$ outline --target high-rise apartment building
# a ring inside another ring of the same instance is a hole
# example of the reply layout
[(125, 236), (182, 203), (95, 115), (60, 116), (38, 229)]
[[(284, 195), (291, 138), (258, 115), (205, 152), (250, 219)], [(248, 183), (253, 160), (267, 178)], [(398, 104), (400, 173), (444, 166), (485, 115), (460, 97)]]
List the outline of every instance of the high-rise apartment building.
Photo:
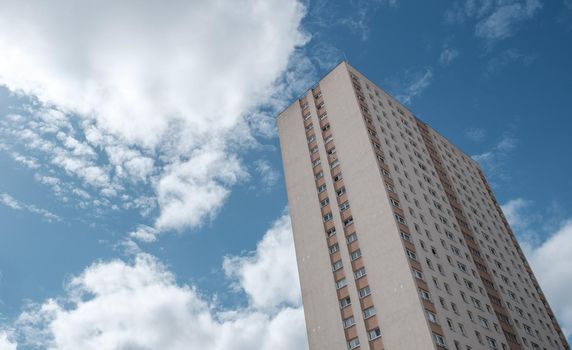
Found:
[(359, 349), (418, 350), (441, 348), (469, 350), (486, 349), (570, 349), (553, 313), (478, 164), (347, 63), (343, 61), (302, 97), (279, 115), (278, 124), (310, 349), (315, 350)]

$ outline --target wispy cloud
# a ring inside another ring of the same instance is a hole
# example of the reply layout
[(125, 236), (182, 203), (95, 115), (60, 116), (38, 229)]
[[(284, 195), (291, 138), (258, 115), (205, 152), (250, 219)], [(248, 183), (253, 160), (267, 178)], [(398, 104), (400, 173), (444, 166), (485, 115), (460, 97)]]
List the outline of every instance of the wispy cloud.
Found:
[(465, 131), (465, 136), (469, 139), (475, 142), (479, 142), (485, 139), (486, 135), (486, 131), (484, 129), (478, 128), (471, 128)]
[(542, 4), (540, 0), (510, 0), (502, 1), (479, 0), (475, 1), (457, 2), (445, 14), (446, 21), (450, 23), (464, 23), (470, 20), (475, 21), (475, 35), (489, 42), (495, 42), (515, 35), (517, 31), (522, 23), (533, 18), (542, 9)]
[(27, 211), (31, 213), (36, 214), (42, 216), (46, 220), (50, 222), (58, 221), (62, 221), (61, 217), (45, 209), (39, 208), (36, 206), (31, 204), (27, 204), (23, 202), (18, 200), (10, 195), (6, 193), (0, 193), (0, 204), (1, 204), (15, 210)]
[[(328, 0), (315, 1), (311, 6), (311, 10), (315, 15), (311, 16), (313, 20), (311, 24), (321, 27), (342, 26), (347, 28), (364, 42), (369, 38), (371, 29), (370, 26), (371, 17), (380, 7), (385, 6), (391, 8), (395, 8), (399, 5), (399, 0), (354, 0), (347, 2), (339, 2)], [(344, 16), (339, 15), (340, 8), (339, 7), (340, 3), (349, 7), (343, 9)]]
[(501, 3), (485, 18), (477, 23), (476, 30), (476, 35), (483, 38), (493, 40), (500, 40), (514, 35), (518, 27), (521, 23), (534, 17), (538, 11), (542, 8), (542, 3), (538, 0), (526, 0), (522, 2), (518, 1), (510, 3)]
[(449, 47), (445, 47), (441, 52), (440, 56), (439, 57), (439, 62), (440, 64), (445, 66), (449, 64), (458, 57), (459, 53), (457, 49)]
[(502, 139), (489, 150), (485, 152), (471, 156), (473, 159), (480, 163), (480, 164), (488, 175), (494, 180), (509, 180), (510, 176), (505, 167), (505, 162), (512, 151), (517, 147), (518, 141), (513, 135), (507, 133), (502, 138)]
[(265, 160), (257, 160), (254, 164), (256, 173), (260, 176), (260, 185), (262, 186), (262, 190), (267, 193), (271, 191), (272, 189), (277, 183), (280, 177), (278, 170), (273, 167), (269, 161)]
[(406, 71), (403, 76), (392, 79), (389, 84), (395, 92), (395, 97), (405, 104), (411, 104), (414, 98), (418, 96), (430, 86), (433, 76), (433, 69), (429, 67), (423, 70), (415, 71)]
[(493, 75), (501, 71), (504, 67), (509, 66), (513, 64), (518, 63), (522, 65), (527, 66), (531, 64), (537, 59), (536, 55), (527, 54), (523, 53), (516, 49), (510, 48), (496, 55), (489, 60), (486, 69), (486, 75), (489, 76)]

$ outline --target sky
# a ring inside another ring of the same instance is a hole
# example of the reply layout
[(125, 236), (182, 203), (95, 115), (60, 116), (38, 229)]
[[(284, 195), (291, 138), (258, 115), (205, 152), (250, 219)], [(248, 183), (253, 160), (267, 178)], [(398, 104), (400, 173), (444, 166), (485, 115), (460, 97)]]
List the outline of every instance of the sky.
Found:
[(307, 349), (304, 320), (274, 116), (344, 59), (409, 107), (412, 111), (480, 163), (569, 339), (572, 335), (572, 181), (572, 138), (568, 136), (572, 121), (572, 0), (371, 1), (295, 0), (183, 1), (5, 0), (0, 2), (0, 329), (0, 349)]

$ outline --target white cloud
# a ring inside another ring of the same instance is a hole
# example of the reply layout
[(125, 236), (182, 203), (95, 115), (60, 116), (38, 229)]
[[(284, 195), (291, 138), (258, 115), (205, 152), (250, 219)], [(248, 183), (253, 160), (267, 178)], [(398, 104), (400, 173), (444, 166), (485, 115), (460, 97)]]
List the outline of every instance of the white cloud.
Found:
[(411, 104), (414, 97), (416, 97), (422, 93), (426, 89), (430, 86), (431, 81), (433, 77), (433, 71), (431, 68), (427, 68), (422, 71), (414, 72), (406, 72), (405, 77), (401, 78), (399, 82), (392, 84), (397, 85), (395, 89), (397, 91), (396, 98), (406, 104)]
[[(247, 307), (233, 309), (223, 308), (191, 286), (178, 284), (173, 274), (153, 256), (138, 253), (132, 262), (117, 260), (95, 263), (69, 281), (66, 295), (57, 299), (50, 299), (23, 312), (14, 326), (21, 345), (29, 345), (56, 350), (95, 349), (182, 349), (189, 350), (198, 349), (231, 350), (274, 349), (278, 350), (307, 349), (307, 344), (303, 313), (301, 306), (290, 229), (287, 216), (282, 216), (266, 234), (253, 255), (248, 257), (231, 257), (227, 259), (240, 265), (239, 271), (257, 271), (266, 276), (260, 279), (270, 291), (278, 291), (275, 297), (267, 298), (260, 289), (248, 284), (242, 286), (243, 278), (232, 273), (251, 301)], [(292, 268), (288, 269), (282, 264), (274, 264), (268, 259), (273, 256), (291, 264)], [(295, 294), (281, 292), (286, 285)], [(281, 278), (268, 278), (274, 274)]]
[(502, 136), (502, 139), (489, 150), (485, 152), (471, 156), (474, 160), (478, 162), (487, 174), (489, 176), (494, 180), (498, 179), (505, 180), (511, 179), (506, 170), (505, 163), (510, 153), (517, 147), (518, 141), (513, 135), (508, 133)]
[(230, 156), (221, 150), (211, 149), (205, 149), (191, 155), (188, 161), (173, 164), (166, 172), (165, 176), (161, 178), (158, 184), (159, 203), (162, 212), (156, 221), (155, 226), (160, 229), (177, 229), (186, 225), (199, 226), (204, 218), (212, 218), (225, 200), (229, 193), (228, 187), (246, 175), (237, 158)]
[(439, 58), (439, 63), (443, 65), (447, 65), (449, 64), (458, 57), (459, 53), (458, 49), (447, 47), (445, 47), (442, 51)]
[(9, 333), (0, 329), (0, 349), (3, 350), (16, 350), (17, 348), (17, 344), (9, 340)]
[(27, 204), (16, 199), (10, 195), (6, 193), (0, 193), (0, 203), (12, 209), (17, 210), (22, 210), (37, 214), (41, 216), (46, 220), (50, 222), (57, 221), (62, 221), (61, 217), (45, 209), (39, 208), (36, 206), (31, 204)]
[(523, 53), (516, 49), (510, 48), (493, 57), (489, 60), (487, 64), (485, 73), (489, 76), (494, 74), (498, 72), (506, 66), (510, 66), (516, 63), (519, 63), (524, 66), (527, 66), (533, 63), (537, 59), (536, 55), (527, 54)]
[(560, 220), (557, 225), (552, 225), (549, 218), (543, 217), (532, 205), (532, 201), (521, 198), (516, 198), (505, 203), (501, 207), (510, 225), (514, 230), (540, 284), (567, 337), (572, 336), (572, 302), (569, 296), (569, 292), (572, 287), (572, 219)]
[(502, 2), (485, 18), (478, 23), (476, 27), (476, 35), (486, 39), (497, 40), (506, 38), (514, 35), (517, 26), (522, 22), (532, 18), (542, 7), (542, 3), (538, 0), (523, 0), (525, 1)]
[(501, 1), (487, 0), (473, 0), (468, 1), (456, 2), (452, 9), (448, 10), (445, 15), (446, 21), (450, 23), (463, 23), (470, 19), (475, 20), (475, 35), (484, 39), (490, 42), (501, 40), (515, 35), (520, 25), (524, 22), (533, 18), (543, 6), (541, 0), (505, 0)]
[(156, 241), (157, 237), (160, 232), (155, 228), (150, 226), (144, 225), (139, 225), (137, 229), (129, 234), (130, 236), (131, 237), (140, 241), (149, 243), (152, 242)]
[(504, 214), (506, 218), (509, 223), (514, 229), (519, 230), (526, 227), (530, 224), (529, 217), (524, 213), (524, 209), (526, 209), (531, 203), (531, 202), (522, 198), (516, 198), (509, 201), (501, 206)]
[[(78, 182), (76, 187), (88, 192), (97, 191), (100, 197), (90, 203), (100, 207), (134, 207), (138, 196), (129, 195), (132, 184), (147, 185), (141, 196), (152, 201), (159, 210), (155, 228), (165, 230), (199, 226), (218, 212), (235, 183), (246, 176), (238, 154), (246, 146), (253, 144), (252, 134), (271, 134), (267, 116), (259, 111), (260, 107), (274, 108), (298, 90), (289, 86), (305, 69), (309, 61), (295, 54), (295, 49), (309, 40), (299, 25), (306, 11), (300, 1), (264, 0), (201, 2), (150, 0), (143, 4), (136, 0), (118, 2), (109, 0), (85, 3), (68, 0), (20, 2), (16, 0), (0, 2), (0, 83), (11, 90), (39, 99), (27, 112), (3, 125), (3, 136), (9, 135), (37, 158), (50, 176), (64, 177), (55, 170), (61, 170)], [(74, 191), (60, 186), (63, 198), (73, 198)], [(201, 171), (193, 170), (196, 164), (202, 167)], [(147, 205), (141, 212), (150, 213)]]
[(301, 305), (300, 291), (291, 225), (289, 214), (285, 214), (277, 221), (258, 244), (255, 254), (244, 256), (225, 258), (223, 266), (227, 276), (238, 279), (237, 286), (242, 289), (250, 296), (252, 305), (261, 309), (271, 309), (285, 302), (294, 305)]
[(470, 128), (472, 129), (468, 129), (465, 133), (466, 137), (473, 141), (477, 142), (481, 141), (485, 138), (486, 134), (486, 131), (482, 129), (478, 128)]
[(258, 160), (254, 162), (255, 170), (260, 177), (260, 182), (262, 186), (264, 192), (268, 192), (272, 190), (272, 188), (276, 185), (278, 181), (280, 176), (277, 170), (266, 160)]
[(526, 254), (543, 290), (546, 294), (551, 306), (556, 314), (567, 337), (572, 337), (572, 300), (570, 297), (570, 290), (572, 290), (572, 220), (568, 220), (563, 222), (558, 230), (554, 233), (540, 245), (526, 247)]

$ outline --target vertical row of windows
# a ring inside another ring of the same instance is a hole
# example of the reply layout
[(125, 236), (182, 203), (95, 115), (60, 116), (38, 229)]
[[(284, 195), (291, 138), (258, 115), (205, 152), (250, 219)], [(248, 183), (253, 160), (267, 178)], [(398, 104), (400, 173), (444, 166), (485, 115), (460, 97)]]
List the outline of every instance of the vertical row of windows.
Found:
[[(324, 177), (323, 165), (319, 155), (316, 137), (311, 117), (306, 117), (304, 113), (310, 113), (309, 108), (304, 107), (308, 103), (301, 100), (302, 113), (309, 146), (311, 160), (314, 171), (316, 186), (319, 198), (334, 277), (339, 299), (339, 303), (342, 315), (348, 315), (343, 320), (343, 328), (347, 329), (355, 326), (356, 322), (354, 315), (351, 309), (352, 301), (347, 292), (348, 281), (345, 276), (343, 266), (344, 266), (337, 241), (335, 224), (333, 219), (332, 204), (328, 195)], [(363, 256), (357, 242), (358, 238), (353, 225), (354, 220), (351, 214), (350, 203), (347, 197), (339, 162), (331, 129), (327, 116), (326, 106), (323, 101), (321, 92), (318, 87), (313, 89), (314, 101), (317, 108), (320, 128), (326, 149), (327, 158), (333, 183), (344, 232), (352, 266)], [(357, 281), (366, 277), (366, 269), (359, 263), (352, 273)], [(367, 280), (365, 286), (358, 290), (359, 299), (370, 297), (371, 292)], [(361, 346), (358, 337), (346, 340), (349, 349), (355, 349)], [(374, 340), (382, 334), (377, 326), (368, 331), (369, 340)], [(362, 309), (364, 319), (375, 317), (375, 308)], [(346, 332), (346, 336), (351, 333)]]

